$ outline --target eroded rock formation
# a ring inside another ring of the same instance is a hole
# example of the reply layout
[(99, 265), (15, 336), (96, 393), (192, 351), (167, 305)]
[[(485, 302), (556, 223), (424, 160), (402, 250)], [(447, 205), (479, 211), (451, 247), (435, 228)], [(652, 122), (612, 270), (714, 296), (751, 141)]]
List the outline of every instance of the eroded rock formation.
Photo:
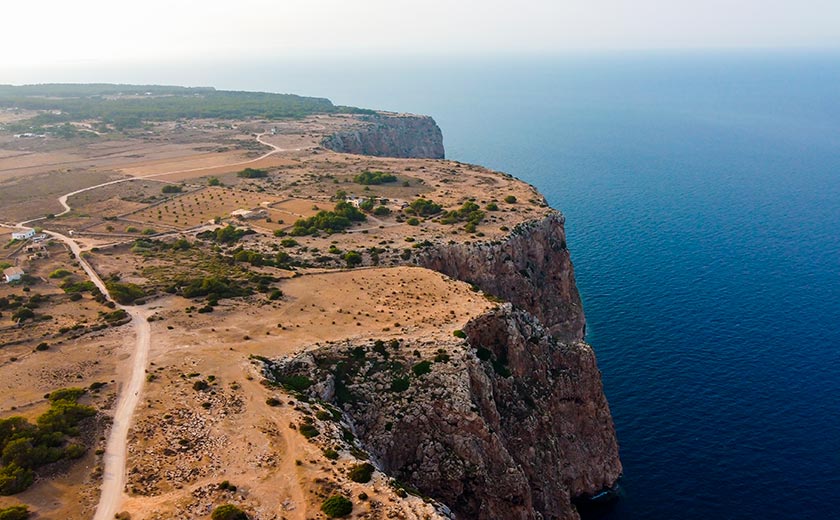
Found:
[(574, 271), (566, 244), (563, 215), (559, 213), (554, 213), (541, 220), (526, 222), (516, 227), (505, 240), (491, 243), (482, 242), (469, 245), (453, 244), (431, 248), (418, 259), (419, 265), (441, 272), (453, 278), (475, 284), (486, 292), (507, 301), (533, 314), (558, 338), (569, 341), (584, 339), (585, 318), (579, 294), (575, 285)]
[(443, 159), (445, 154), (444, 150), (442, 132), (432, 117), (401, 114), (379, 113), (374, 115), (357, 116), (355, 124), (323, 139), (321, 144), (326, 148), (337, 152), (384, 157)]

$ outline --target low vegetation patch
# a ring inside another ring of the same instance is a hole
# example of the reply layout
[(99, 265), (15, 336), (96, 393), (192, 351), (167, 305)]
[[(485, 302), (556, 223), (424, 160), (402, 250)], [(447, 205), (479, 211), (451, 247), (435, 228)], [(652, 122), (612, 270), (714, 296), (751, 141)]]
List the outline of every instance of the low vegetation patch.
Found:
[(146, 295), (142, 288), (136, 284), (112, 281), (108, 281), (106, 284), (106, 288), (113, 299), (120, 304), (130, 304), (141, 298), (145, 297)]
[(423, 198), (419, 198), (411, 202), (405, 210), (406, 213), (418, 216), (429, 216), (439, 214), (442, 210), (442, 206), (429, 200)]
[(324, 501), (321, 506), (321, 510), (328, 518), (338, 518), (347, 516), (353, 511), (353, 503), (348, 499), (340, 495), (333, 495)]
[(348, 202), (344, 201), (339, 201), (336, 205), (333, 211), (321, 210), (314, 216), (296, 221), (290, 233), (293, 236), (300, 236), (315, 235), (322, 231), (330, 233), (334, 233), (342, 231), (351, 226), (353, 222), (358, 222), (366, 220), (366, 216), (359, 209)]
[(30, 514), (27, 506), (23, 505), (18, 505), (0, 509), (0, 520), (25, 520), (29, 518)]
[(237, 173), (237, 177), (242, 178), (250, 178), (248, 179), (257, 178), (264, 178), (268, 176), (268, 172), (266, 170), (250, 168), (246, 168)]
[(81, 421), (96, 414), (95, 409), (78, 404), (78, 399), (86, 392), (82, 388), (70, 388), (53, 392), (47, 396), (50, 402), (49, 410), (37, 418), (36, 424), (29, 423), (24, 417), (14, 416), (0, 420), (0, 464), (0, 494), (9, 495), (18, 493), (26, 489), (33, 483), (36, 469), (59, 460), (80, 458), (87, 450), (83, 445), (71, 442), (71, 438), (80, 435), (79, 426)]
[(348, 477), (355, 482), (362, 483), (366, 483), (370, 481), (375, 470), (374, 466), (366, 462), (364, 463), (355, 465), (348, 471)]
[(378, 185), (391, 182), (396, 182), (397, 178), (392, 174), (379, 171), (364, 171), (354, 177), (354, 182), (364, 185)]
[(211, 517), (212, 520), (248, 520), (248, 515), (243, 511), (237, 507), (231, 504), (226, 504), (220, 506), (213, 510)]

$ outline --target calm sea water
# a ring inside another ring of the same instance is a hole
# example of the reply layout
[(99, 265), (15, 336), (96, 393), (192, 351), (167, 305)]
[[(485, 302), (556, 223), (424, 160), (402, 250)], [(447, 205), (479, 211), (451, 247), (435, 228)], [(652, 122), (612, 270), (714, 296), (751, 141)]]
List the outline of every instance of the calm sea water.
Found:
[(293, 92), (330, 97), (337, 103), (431, 114), (443, 128), (449, 157), (502, 169), (536, 185), (567, 217), (568, 236), (588, 319), (589, 341), (595, 346), (618, 432), (625, 471), (622, 500), (603, 517), (611, 520), (662, 519), (832, 519), (840, 516), (840, 55), (664, 55), (600, 56), (523, 60), (453, 62), (422, 60), (367, 63), (348, 60), (311, 64), (275, 62), (79, 73), (75, 80), (160, 82)]

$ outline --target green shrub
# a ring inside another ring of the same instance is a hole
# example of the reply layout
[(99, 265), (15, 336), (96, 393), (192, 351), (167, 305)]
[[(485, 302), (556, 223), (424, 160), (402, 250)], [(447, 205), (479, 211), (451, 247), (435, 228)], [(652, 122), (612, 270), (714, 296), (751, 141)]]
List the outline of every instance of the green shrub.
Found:
[(287, 389), (299, 392), (303, 392), (309, 389), (309, 388), (313, 383), (311, 379), (306, 376), (298, 375), (283, 376), (279, 380), (280, 384)]
[(494, 202), (490, 202), (484, 207), (489, 211), (496, 211), (499, 209), (497, 204)]
[(344, 259), (348, 267), (355, 267), (361, 264), (363, 260), (361, 254), (355, 251), (349, 251), (344, 255)]
[(517, 198), (516, 197), (512, 195), (509, 195), (505, 197), (504, 201), (507, 203), (515, 203), (517, 202)]
[(231, 504), (226, 504), (220, 506), (213, 510), (211, 517), (212, 520), (248, 520), (248, 515), (243, 511), (237, 507)]
[(29, 516), (29, 512), (27, 506), (23, 505), (19, 505), (6, 508), (0, 509), (0, 520), (26, 520)]
[(266, 170), (250, 168), (245, 168), (245, 169), (237, 173), (237, 177), (244, 178), (264, 178), (268, 176), (268, 172)]
[(145, 297), (145, 293), (142, 288), (137, 285), (132, 283), (114, 282), (106, 282), (106, 287), (112, 298), (117, 302), (121, 304), (130, 304), (139, 299)]
[(461, 339), (465, 339), (467, 336), (465, 332), (459, 329), (460, 330), (455, 330), (453, 333), (454, 336)]
[(321, 511), (330, 518), (337, 518), (349, 515), (353, 509), (353, 505), (351, 501), (340, 495), (333, 495), (324, 501), (321, 506)]
[(335, 460), (339, 458), (339, 453), (335, 450), (331, 448), (328, 448), (323, 451), (324, 456), (328, 459), (331, 460)]
[(424, 198), (419, 198), (410, 203), (408, 208), (404, 211), (407, 213), (419, 216), (428, 216), (437, 214), (442, 211), (442, 206)]
[(161, 190), (163, 194), (181, 193), (183, 190), (181, 186), (172, 184), (168, 184), (163, 186)]
[(312, 424), (304, 423), (299, 426), (298, 430), (304, 437), (308, 439), (313, 438), (319, 435), (320, 431)]
[(391, 391), (399, 393), (406, 391), (409, 388), (410, 384), (408, 377), (398, 377), (393, 380), (391, 386)]
[(58, 269), (49, 274), (49, 278), (55, 279), (60, 278), (64, 278), (68, 276), (71, 276), (72, 274), (69, 270), (63, 269)]
[(394, 182), (398, 179), (392, 174), (379, 171), (364, 171), (354, 177), (354, 182), (363, 185), (379, 185), (385, 183)]
[(221, 185), (221, 181), (216, 177), (209, 177), (207, 180), (207, 185), (210, 186), (219, 186)]
[(375, 470), (374, 466), (366, 462), (364, 463), (355, 465), (348, 471), (348, 477), (355, 482), (362, 483), (366, 483), (370, 481)]
[(412, 366), (412, 372), (418, 377), (431, 372), (431, 362), (427, 361), (422, 361)]

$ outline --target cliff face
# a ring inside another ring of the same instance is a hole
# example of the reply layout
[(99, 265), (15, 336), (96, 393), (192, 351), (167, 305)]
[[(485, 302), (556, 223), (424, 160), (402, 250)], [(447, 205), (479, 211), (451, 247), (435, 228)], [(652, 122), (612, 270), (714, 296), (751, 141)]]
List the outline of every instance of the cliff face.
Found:
[[(317, 349), (280, 363), (279, 376), (305, 375), (318, 382), (310, 391), (319, 398), (341, 404), (347, 422), (379, 468), (401, 482), (446, 504), (461, 519), (578, 519), (570, 499), (585, 494), (593, 494), (614, 483), (622, 471), (608, 405), (604, 397), (593, 352), (585, 343), (561, 343), (528, 313), (505, 304), (472, 320), (465, 329), (466, 340), (453, 339), (433, 344), (435, 360), (427, 374), (403, 369), (430, 353), (422, 341), (404, 342), (397, 348), (379, 349), (359, 342)], [(403, 378), (409, 382), (407, 389), (395, 389), (393, 382)]]
[(325, 148), (338, 152), (385, 157), (442, 159), (445, 155), (441, 130), (431, 117), (411, 115), (381, 113), (368, 116), (357, 116), (358, 123), (346, 129), (324, 138), (321, 143)]
[(565, 341), (583, 340), (585, 328), (585, 318), (579, 295), (575, 283), (574, 272), (566, 242), (563, 216), (555, 212), (542, 220), (525, 223), (514, 229), (504, 241), (493, 243), (481, 243), (468, 245), (454, 244), (430, 249), (418, 259), (419, 265), (441, 272), (453, 278), (475, 284), (484, 291), (511, 303), (537, 317), (557, 337)]

